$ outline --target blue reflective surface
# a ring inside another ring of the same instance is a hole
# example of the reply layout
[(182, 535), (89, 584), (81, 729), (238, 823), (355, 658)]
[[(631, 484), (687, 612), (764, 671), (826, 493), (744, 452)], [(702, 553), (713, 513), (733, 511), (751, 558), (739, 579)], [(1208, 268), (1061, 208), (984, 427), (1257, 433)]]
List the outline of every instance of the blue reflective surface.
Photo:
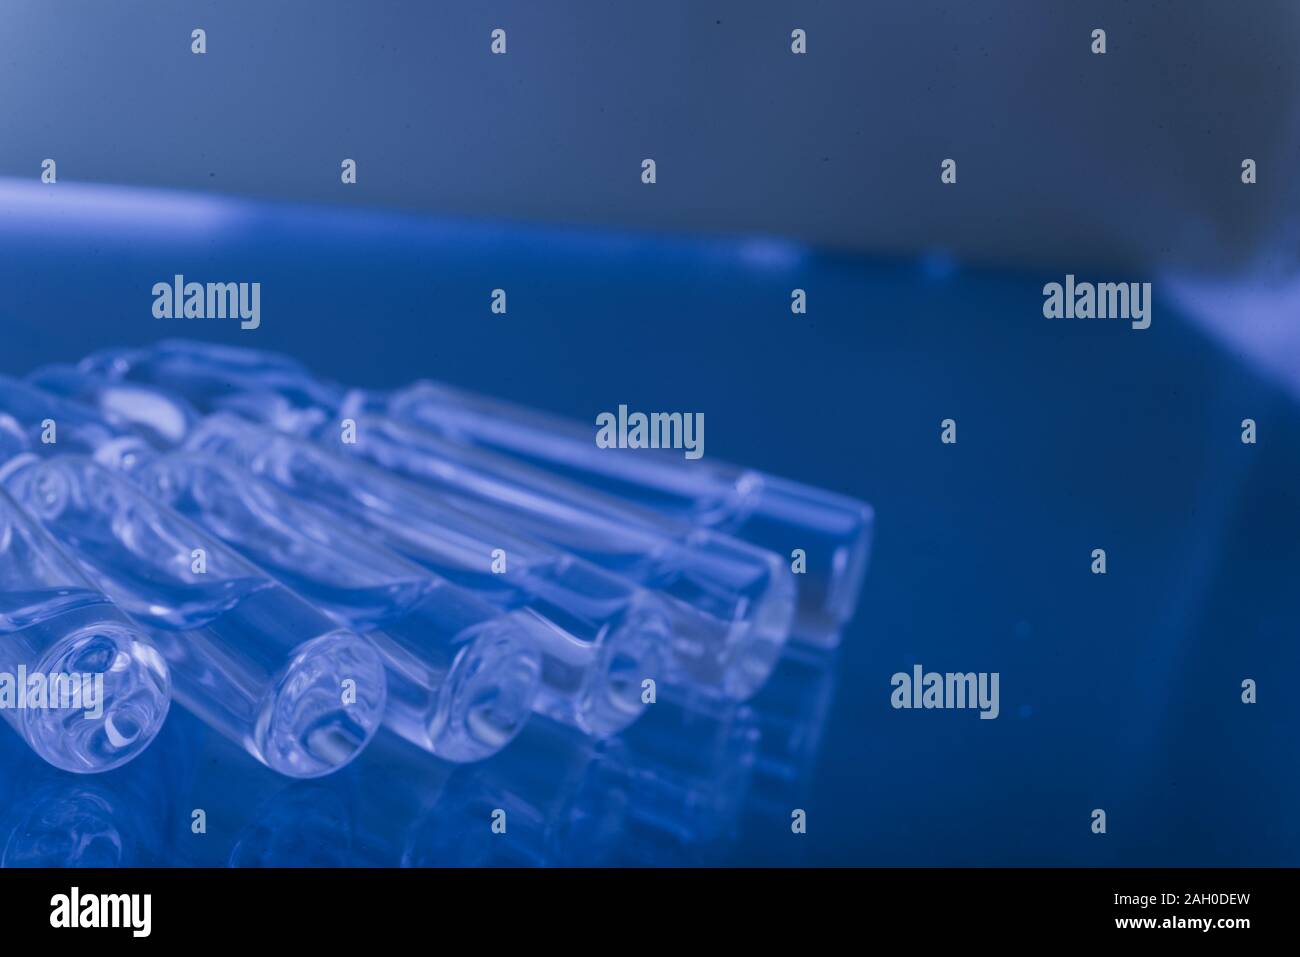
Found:
[[(86, 229), (65, 209), (57, 229), (42, 225), (41, 198), (17, 203), (0, 223), (0, 371), (14, 375), (100, 349), (184, 334), (288, 352), (329, 378), (384, 389), (427, 376), (584, 420), (613, 407), (702, 410), (708, 416), (710, 454), (865, 499), (877, 510), (873, 559), (857, 614), (823, 680), (833, 698), (776, 679), (723, 731), (713, 764), (688, 748), (710, 737), (664, 706), (592, 758), (564, 751), (551, 765), (565, 771), (534, 786), (523, 736), (490, 763), (454, 771), (374, 747), (337, 777), (290, 786), (218, 741), (166, 762), (165, 735), (195, 740), (177, 712), (139, 761), (90, 781), (32, 769), (17, 737), (4, 737), (6, 805), (15, 821), (4, 856), (12, 864), (64, 847), (134, 863), (594, 861), (599, 863), (1296, 865), (1300, 860), (1296, 674), (1300, 555), (1300, 419), (1292, 399), (1192, 327), (1156, 285), (1153, 328), (1043, 321), (1041, 287), (1069, 270), (1017, 275), (845, 260), (782, 244), (706, 242), (434, 222), (393, 215), (203, 202), (193, 215), (181, 200), (113, 197), (88, 206)], [(890, 709), (890, 675), (919, 663), (930, 669), (1001, 672), (1001, 717)], [(262, 327), (151, 318), (151, 286), (177, 273), (202, 281), (262, 281)], [(491, 831), (438, 826), (502, 808), (519, 839), (493, 845)], [(1249, 415), (1262, 424), (1258, 446), (1242, 445), (1239, 422)], [(809, 290), (809, 315), (790, 315), (789, 291)], [(958, 420), (959, 445), (940, 445), (939, 421)], [(490, 291), (509, 289), (508, 316), (490, 314)], [(193, 809), (207, 809), (208, 841), (190, 833)], [(1109, 574), (1089, 574), (1089, 553), (1106, 547)], [(1259, 681), (1259, 704), (1240, 704), (1240, 682)], [(808, 811), (808, 834), (790, 833), (791, 808)], [(1091, 835), (1089, 813), (1108, 812), (1107, 836)], [(73, 842), (67, 820), (86, 821), (91, 839)]]

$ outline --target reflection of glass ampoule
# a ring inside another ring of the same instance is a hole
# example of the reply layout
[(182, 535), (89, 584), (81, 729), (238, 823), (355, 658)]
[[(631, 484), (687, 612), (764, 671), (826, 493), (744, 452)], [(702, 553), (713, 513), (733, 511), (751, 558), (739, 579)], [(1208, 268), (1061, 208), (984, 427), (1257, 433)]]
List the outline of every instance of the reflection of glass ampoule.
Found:
[(760, 740), (757, 721), (750, 706), (699, 694), (673, 697), (660, 703), (646, 721), (609, 747), (590, 788), (595, 793), (617, 791), (625, 795), (627, 808), (617, 855), (605, 864), (649, 866), (704, 865), (720, 861), (738, 838)]
[(67, 773), (42, 763), (10, 736), (0, 736), (0, 776), (22, 784), (0, 797), (0, 867), (94, 867), (165, 866), (171, 863), (166, 850), (168, 835), (176, 822), (178, 790), (190, 775), (190, 745), (178, 731), (184, 710), (174, 709), (151, 745), (136, 760), (107, 772), (90, 776)]
[(295, 499), (275, 486), (219, 460), (194, 453), (170, 453), (153, 458), (130, 473), (132, 480), (156, 499), (215, 534), (254, 563), (348, 627), (368, 637), (388, 663), (388, 701), (384, 723), (412, 743), (450, 761), (473, 761), (487, 757), (509, 742), (531, 712), (540, 677), (540, 660), (530, 638), (528, 625), (378, 545), (347, 531), (333, 517)]
[[(154, 646), (8, 494), (0, 488), (0, 678), (8, 687), (0, 690), (0, 714), (43, 759), (60, 768), (80, 772), (103, 772), (129, 761), (150, 743), (166, 716), (171, 698), (168, 668)], [(18, 467), (24, 459), (11, 459), (5, 469)], [(33, 694), (39, 684), (43, 689), (39, 702)]]
[[(824, 730), (834, 700), (836, 651), (805, 647), (792, 647), (787, 650), (764, 691), (751, 702), (760, 726), (760, 746), (755, 763), (752, 785), (744, 812), (746, 833), (774, 835), (787, 833), (792, 809), (809, 809), (808, 802), (816, 797), (810, 789)], [(798, 842), (794, 846), (782, 844), (778, 861), (787, 863), (807, 849), (807, 842)], [(749, 863), (767, 862), (761, 852), (758, 859)]]
[(271, 773), (195, 722), (183, 728), (186, 738), (200, 754), (197, 770), (180, 789), (179, 805), (202, 811), (203, 828), (175, 828), (169, 853), (175, 861), (191, 865), (249, 867), (357, 866), (366, 867), (395, 867), (401, 865), (408, 828), (437, 802), (447, 780), (459, 766), (444, 762), (409, 744), (386, 729), (380, 729), (363, 755), (337, 774), (310, 780), (290, 780)]
[(713, 696), (688, 704), (660, 700), (645, 719), (622, 736), (594, 744), (553, 721), (536, 721), (507, 749), (484, 764), (457, 770), (436, 804), (411, 825), (402, 861), (410, 866), (582, 866), (698, 864), (710, 861), (735, 837), (757, 737), (748, 708)]
[(187, 404), (192, 401), (200, 411), (233, 410), (245, 418), (317, 440), (324, 447), (358, 456), (417, 482), (462, 509), (577, 556), (672, 599), (666, 606), (673, 616), (675, 681), (710, 687), (738, 700), (751, 696), (766, 680), (790, 631), (795, 601), (794, 578), (775, 555), (720, 534), (679, 522), (472, 445), (455, 442), (374, 412), (356, 413), (361, 420), (346, 418), (355, 441), (340, 442), (339, 419), (324, 387), (305, 379), (298, 389), (275, 377), (273, 384), (284, 391), (268, 392), (258, 379), (240, 380), (245, 391), (229, 394), (229, 376), (223, 370), (169, 360), (139, 365), (136, 378), (152, 375), (164, 381), (150, 385), (116, 380), (66, 366), (46, 367), (30, 377), (41, 386), (99, 407), (106, 414), (124, 417), (158, 437), (178, 443), (200, 417)]
[(835, 692), (835, 653), (811, 648), (791, 648), (782, 658), (771, 681), (760, 696), (752, 702), (762, 730), (762, 741), (757, 764), (757, 779), (783, 783), (792, 788), (805, 781), (814, 767), (820, 746), (822, 732), (829, 715)]
[[(341, 864), (338, 835), (348, 833), (349, 819), (324, 797), (309, 807), (301, 801), (295, 805), (301, 815), (297, 821), (278, 815), (262, 818), (263, 810), (276, 807), (277, 798), (284, 793), (329, 794), (333, 783), (357, 765), (355, 760), (338, 773), (311, 779), (285, 777), (251, 757), (247, 751), (182, 708), (177, 708), (162, 736), (167, 762), (154, 782), (165, 794), (169, 813), (157, 824), (155, 856), (163, 866), (224, 867), (243, 853), (242, 865), (258, 866), (257, 854), (249, 851), (259, 843), (276, 844), (268, 864), (310, 866), (315, 863)], [(279, 829), (278, 834), (267, 834), (267, 826)], [(364, 758), (369, 746), (357, 757)], [(316, 846), (317, 835), (324, 846)]]
[[(529, 867), (575, 864), (565, 854), (563, 843), (573, 801), (599, 752), (597, 744), (569, 727), (542, 718), (529, 725), (512, 746), (486, 763), (458, 770), (447, 783), (436, 804), (411, 823), (406, 834), (402, 860), (405, 866), (426, 867), (504, 866)], [(612, 829), (600, 835), (584, 827), (583, 838), (593, 849), (601, 837), (611, 837)]]
[[(591, 824), (617, 806), (618, 841), (600, 843), (602, 857), (580, 861), (604, 865), (687, 866), (735, 863), (752, 848), (755, 835), (788, 835), (792, 809), (806, 807), (807, 789), (833, 690), (832, 656), (817, 648), (795, 647), (788, 649), (770, 682), (756, 698), (744, 705), (705, 695), (678, 695), (659, 702), (646, 719), (619, 738), (602, 743), (600, 759), (593, 763), (582, 790), (571, 803), (568, 813)], [(594, 841), (570, 841), (567, 860), (595, 845)]]
[[(456, 766), (440, 762), (381, 731), (365, 754), (337, 776), (309, 782), (293, 782), (269, 791), (260, 781), (248, 782), (249, 768), (201, 777), (190, 790), (192, 802), (207, 807), (218, 849), (232, 866), (316, 866), (325, 865), (425, 867), (599, 865), (615, 863), (655, 864), (699, 862), (705, 840), (716, 830), (704, 817), (714, 809), (739, 799), (739, 793), (700, 799), (709, 781), (700, 779), (693, 788), (681, 788), (681, 766), (660, 767), (622, 750), (613, 760), (603, 752), (610, 742), (596, 742), (573, 727), (538, 717), (503, 752), (480, 764)], [(718, 774), (716, 785), (731, 786), (732, 775), (715, 762), (704, 771)]]
[(78, 559), (84, 569), (113, 601), (142, 626), (168, 661), (177, 700), (272, 768), (289, 776), (308, 777), (327, 773), (347, 763), (367, 743), (382, 715), (386, 693), (382, 661), (369, 642), (344, 629), (230, 550), (220, 541), (149, 498), (119, 474), (79, 455), (13, 462), (3, 482), (12, 496)]
[[(800, 548), (808, 565), (799, 580), (795, 634), (816, 645), (834, 645), (844, 624), (852, 617), (868, 561), (873, 512), (864, 502), (768, 474), (710, 460), (684, 461), (680, 454), (650, 449), (597, 448), (594, 428), (438, 383), (423, 382), (389, 395), (356, 393), (346, 406), (356, 413), (368, 408), (459, 442), (470, 442), (579, 480), (586, 485), (673, 516), (698, 527), (725, 533), (786, 557)], [(214, 401), (230, 391), (230, 384), (260, 380), (265, 391), (300, 396), (303, 405), (339, 403), (339, 388), (313, 380), (300, 364), (277, 354), (177, 340), (157, 345), (147, 352), (120, 350), (92, 355), (83, 362), (83, 370), (178, 387), (196, 370), (205, 368)]]

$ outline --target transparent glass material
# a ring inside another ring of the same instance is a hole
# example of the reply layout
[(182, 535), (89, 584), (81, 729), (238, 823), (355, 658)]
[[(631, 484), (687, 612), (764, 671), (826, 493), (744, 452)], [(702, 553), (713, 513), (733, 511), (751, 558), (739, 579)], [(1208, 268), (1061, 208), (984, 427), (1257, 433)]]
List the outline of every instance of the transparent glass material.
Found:
[(702, 528), (739, 538), (790, 561), (795, 548), (804, 550), (807, 570), (798, 576), (794, 636), (823, 647), (837, 645), (840, 631), (854, 613), (868, 563), (874, 516), (870, 506), (859, 500), (761, 472), (711, 460), (685, 461), (681, 454), (649, 449), (600, 449), (595, 444), (595, 427), (437, 383), (422, 382), (388, 395), (355, 391), (347, 401), (341, 388), (315, 379), (295, 360), (271, 353), (178, 340), (159, 344), (147, 352), (123, 350), (92, 355), (82, 362), (83, 369), (121, 378), (172, 386), (189, 395), (201, 388), (211, 404), (242, 401), (239, 394), (256, 381), (262, 390), (290, 398), (294, 405), (334, 408), (346, 401), (354, 409), (368, 408), (456, 441), (507, 454), (614, 496)]
[(255, 564), (349, 628), (370, 638), (388, 665), (388, 701), (384, 724), (412, 743), (449, 761), (476, 761), (490, 756), (511, 741), (531, 712), (540, 679), (540, 658), (531, 640), (527, 621), (503, 612), (385, 548), (347, 530), (336, 517), (298, 501), (274, 485), (211, 457), (190, 453), (170, 453), (151, 460), (130, 474), (149, 496), (212, 532)]
[(670, 647), (670, 620), (662, 600), (577, 558), (493, 525), (375, 467), (335, 455), (307, 441), (251, 426), (237, 417), (223, 414), (206, 418), (188, 441), (192, 450), (213, 454), (271, 481), (299, 499), (324, 508), (413, 561), (526, 622), (543, 656), (543, 679), (536, 706), (537, 711), (601, 737), (618, 732), (644, 711), (643, 681), (662, 681), (665, 651)]
[[(7, 493), (0, 489), (0, 671), (4, 684), (0, 714), (42, 759), (63, 770), (86, 773), (107, 771), (131, 760), (149, 745), (162, 725), (170, 705), (170, 680), (167, 666), (156, 648)], [(32, 676), (45, 689), (37, 699)]]
[[(161, 390), (180, 391), (203, 411), (230, 409), (247, 418), (317, 439), (323, 447), (358, 456), (407, 477), (497, 523), (564, 550), (675, 600), (667, 606), (675, 618), (671, 681), (709, 687), (737, 700), (751, 696), (767, 679), (790, 632), (796, 597), (795, 578), (776, 554), (602, 494), (538, 468), (397, 421), (383, 414), (323, 405), (342, 396), (300, 374), (263, 367), (229, 369), (228, 363), (209, 368), (203, 361), (161, 356), (132, 366), (137, 379), (151, 378)], [(50, 367), (35, 374), (34, 381), (90, 402), (108, 412), (140, 408), (139, 421), (193, 421), (194, 411), (158, 413), (153, 410), (166, 402), (137, 383), (106, 380), (96, 374), (67, 367)], [(356, 443), (342, 443), (339, 423), (345, 417), (356, 423)]]
[[(620, 731), (644, 712), (643, 681), (671, 681), (673, 623), (696, 616), (691, 609), (667, 602), (569, 555), (491, 524), (365, 463), (334, 455), (305, 440), (279, 434), (226, 413), (199, 420), (185, 402), (159, 388), (127, 385), (130, 400), (123, 398), (117, 384), (92, 374), (55, 367), (36, 376), (37, 382), (102, 409), (112, 409), (124, 428), (137, 406), (145, 409), (142, 419), (159, 420), (158, 407), (171, 404), (191, 432), (185, 446), (267, 479), (294, 497), (331, 513), (350, 527), (504, 611), (517, 612), (512, 621), (525, 624), (542, 657), (542, 684), (533, 705), (537, 711), (601, 737)], [(492, 571), (498, 549), (504, 557), (501, 573)], [(134, 454), (122, 467), (134, 467), (141, 457)], [(680, 629), (691, 635), (703, 629)], [(99, 457), (110, 459), (107, 446)]]
[(605, 569), (674, 599), (673, 610), (685, 607), (673, 622), (678, 683), (716, 688), (731, 698), (746, 699), (768, 679), (790, 631), (795, 605), (795, 579), (776, 556), (729, 537), (677, 523), (511, 459), (451, 441), (384, 416), (357, 412), (349, 417), (358, 424), (355, 444), (340, 443), (336, 420), (315, 430), (320, 444), (357, 455), (455, 500), (479, 514), (581, 557)]
[(111, 449), (117, 458), (128, 461), (136, 454), (149, 454), (153, 445), (143, 437), (126, 431), (92, 409), (42, 388), (5, 376), (0, 376), (0, 465), (19, 451), (48, 455), (60, 453), (93, 455), (103, 449)]
[(3, 483), (11, 496), (75, 557), (101, 590), (144, 629), (169, 663), (176, 700), (268, 766), (288, 776), (310, 777), (328, 773), (346, 764), (365, 747), (383, 715), (386, 687), (382, 659), (368, 641), (346, 630), (236, 554), (214, 537), (153, 500), (120, 474), (85, 457), (61, 455), (11, 464)]
[(384, 410), (395, 418), (548, 468), (599, 490), (787, 556), (801, 548), (806, 556), (806, 572), (799, 576), (795, 635), (818, 645), (834, 645), (843, 626), (853, 615), (868, 561), (873, 518), (871, 506), (848, 497), (756, 471), (709, 460), (686, 461), (680, 453), (646, 449), (601, 449), (594, 444), (595, 430), (572, 421), (426, 381), (398, 391), (386, 400)]

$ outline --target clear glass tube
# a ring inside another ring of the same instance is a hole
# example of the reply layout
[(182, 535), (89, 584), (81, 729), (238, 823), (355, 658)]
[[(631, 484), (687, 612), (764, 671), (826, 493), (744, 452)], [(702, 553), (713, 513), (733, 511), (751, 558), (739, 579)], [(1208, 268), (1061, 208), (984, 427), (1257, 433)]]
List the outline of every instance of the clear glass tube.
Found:
[(790, 631), (795, 605), (795, 579), (774, 555), (713, 531), (683, 525), (505, 457), (450, 441), (383, 416), (359, 412), (350, 417), (357, 423), (355, 444), (339, 443), (337, 420), (313, 430), (320, 444), (357, 455), (446, 496), (465, 502), (467, 508), (667, 596), (692, 610), (675, 621), (675, 663), (680, 666), (680, 682), (714, 688), (733, 698), (747, 698), (766, 683)]
[(740, 539), (788, 557), (800, 548), (806, 557), (806, 571), (799, 576), (795, 634), (817, 645), (833, 645), (854, 611), (868, 561), (873, 519), (871, 506), (852, 498), (756, 471), (713, 461), (686, 461), (678, 454), (649, 449), (601, 449), (594, 442), (595, 430), (565, 419), (426, 381), (398, 391), (384, 401), (384, 409), (392, 417), (545, 467), (604, 492)]
[[(37, 754), (56, 767), (73, 772), (102, 772), (125, 764), (147, 747), (162, 725), (170, 704), (170, 678), (165, 662), (155, 647), (9, 495), (0, 488), (0, 668), (7, 687), (0, 713)], [(39, 700), (34, 695), (37, 682), (45, 688)]]
[(90, 408), (43, 388), (34, 387), (27, 382), (0, 375), (0, 465), (21, 450), (48, 456), (61, 453), (91, 455), (111, 449), (115, 457), (127, 461), (135, 454), (148, 455), (154, 446), (142, 436), (127, 432)]
[[(511, 621), (526, 627), (542, 658), (542, 683), (533, 705), (537, 711), (601, 737), (621, 731), (644, 712), (643, 681), (667, 681), (673, 622), (692, 613), (566, 554), (488, 523), (389, 476), (379, 468), (330, 454), (310, 442), (250, 424), (230, 413), (207, 417), (196, 424), (184, 402), (158, 389), (129, 386), (130, 398), (123, 398), (112, 383), (102, 388), (97, 377), (82, 373), (68, 375), (65, 369), (39, 376), (42, 382), (130, 421), (135, 407), (145, 408), (145, 418), (156, 421), (159, 406), (171, 403), (191, 429), (186, 449), (209, 454), (271, 481), (297, 499), (347, 518), (351, 527), (503, 611), (516, 612)], [(133, 469), (143, 457), (134, 452), (117, 465)], [(111, 462), (112, 443), (108, 441), (96, 454)], [(492, 571), (498, 549), (505, 555), (501, 573)]]
[[(458, 501), (478, 515), (576, 555), (600, 567), (674, 599), (668, 606), (674, 617), (673, 681), (708, 687), (739, 700), (751, 696), (767, 679), (790, 632), (796, 597), (795, 578), (777, 556), (730, 537), (684, 523), (598, 492), (510, 458), (439, 436), (378, 413), (320, 405), (330, 400), (328, 387), (307, 381), (294, 386), (292, 374), (266, 369), (228, 371), (173, 359), (157, 359), (135, 365), (136, 379), (155, 379), (156, 388), (177, 391), (203, 411), (231, 409), (248, 418), (314, 438), (324, 447), (359, 456)], [(41, 370), (33, 380), (111, 411), (138, 410), (137, 421), (193, 421), (193, 411), (154, 412), (164, 401), (135, 382), (120, 382), (66, 366)], [(339, 423), (344, 416), (356, 423), (355, 443), (340, 442)]]
[(335, 518), (293, 498), (276, 486), (211, 457), (184, 452), (161, 455), (131, 472), (131, 478), (152, 497), (213, 533), (272, 576), (348, 627), (372, 640), (388, 665), (388, 700), (384, 724), (410, 742), (449, 761), (476, 761), (490, 756), (511, 741), (529, 715), (540, 681), (540, 658), (530, 638), (527, 624), (380, 546), (346, 530)]
[(346, 630), (233, 552), (216, 538), (150, 498), (120, 474), (82, 456), (56, 456), (10, 463), (3, 482), (11, 497), (63, 544), (100, 588), (147, 633), (169, 664), (175, 696), (184, 706), (274, 770), (296, 778), (326, 774), (346, 764), (366, 745), (381, 719), (387, 693), (382, 660), (368, 641)]
[(543, 656), (543, 682), (536, 704), (537, 711), (601, 737), (621, 730), (643, 713), (643, 681), (661, 681), (671, 624), (661, 599), (578, 559), (480, 519), (391, 476), (375, 467), (332, 454), (307, 441), (253, 426), (236, 417), (223, 414), (206, 418), (187, 441), (192, 450), (213, 454), (269, 480), (299, 499), (330, 510), (407, 558), (526, 622)]
[[(509, 455), (690, 524), (739, 538), (791, 561), (795, 549), (803, 550), (807, 569), (797, 577), (798, 600), (794, 635), (820, 647), (834, 646), (855, 609), (868, 564), (874, 517), (871, 507), (860, 500), (754, 470), (710, 460), (686, 461), (678, 454), (649, 449), (603, 449), (595, 446), (595, 427), (433, 382), (422, 382), (389, 394), (354, 392), (352, 407), (366, 407), (447, 437)], [(295, 397), (302, 406), (338, 404), (344, 389), (312, 378), (305, 368), (285, 356), (258, 351), (178, 340), (161, 343), (146, 352), (121, 350), (89, 356), (82, 367), (121, 378), (205, 388), (212, 402), (234, 399), (250, 382), (261, 381), (263, 389)]]

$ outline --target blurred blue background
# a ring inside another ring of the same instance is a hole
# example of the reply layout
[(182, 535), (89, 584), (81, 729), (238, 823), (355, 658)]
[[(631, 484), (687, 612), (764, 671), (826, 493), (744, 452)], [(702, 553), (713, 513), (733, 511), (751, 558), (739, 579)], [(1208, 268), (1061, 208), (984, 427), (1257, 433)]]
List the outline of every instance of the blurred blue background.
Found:
[[(483, 801), (518, 800), (538, 836), (510, 845), (530, 863), (1295, 865), (1300, 862), (1297, 641), (1300, 606), (1298, 197), (1286, 174), (1300, 161), (1294, 4), (1089, 5), (993, 4), (666, 4), (650, 8), (386, 5), (373, 10), (300, 3), (136, 5), (6, 3), (0, 83), (38, 91), (0, 105), (0, 372), (16, 375), (101, 348), (182, 335), (288, 352), (327, 377), (378, 388), (429, 376), (589, 421), (613, 405), (705, 411), (709, 454), (865, 498), (877, 508), (873, 562), (857, 618), (833, 659), (790, 662), (750, 711), (690, 717), (664, 708), (599, 756), (570, 741), (514, 745), (488, 766), (454, 771), (381, 746), (336, 778), (303, 786), (274, 779), (179, 716), (134, 766), (86, 780), (40, 768), (5, 734), (6, 864), (78, 854), (87, 863), (484, 863), (502, 851), (451, 837)], [(1155, 282), (1153, 326), (1044, 320), (1041, 286), (1064, 276)], [(890, 709), (890, 675), (918, 663), (929, 669), (1001, 672), (1001, 717)], [(262, 325), (151, 318), (151, 286), (177, 273), (198, 281), (261, 281)], [(208, 842), (190, 834), (191, 809), (209, 809)], [(486, 53), (492, 27), (509, 29), (508, 56)], [(959, 184), (940, 187), (938, 161), (958, 157)], [(1110, 53), (1088, 54), (1092, 27), (1108, 28)], [(809, 29), (809, 55), (789, 54), (792, 27)], [(1240, 184), (1241, 157), (1260, 161), (1260, 184)], [(358, 185), (339, 184), (342, 157), (359, 159)], [(208, 29), (209, 54), (188, 53), (193, 26)], [(659, 183), (639, 183), (641, 157), (658, 158)], [(41, 185), (39, 162), (58, 158), (59, 184)], [(959, 444), (940, 444), (939, 421), (957, 419)], [(808, 290), (808, 315), (790, 314), (792, 288)], [(491, 289), (508, 291), (508, 315), (489, 313)], [(808, 810), (808, 834), (790, 834), (793, 807)], [(1239, 441), (1244, 417), (1260, 423), (1257, 446)], [(1240, 703), (1243, 678), (1259, 682), (1259, 704)], [(1108, 575), (1088, 571), (1095, 547), (1107, 549)], [(1107, 810), (1108, 834), (1090, 833), (1091, 809)], [(565, 774), (530, 767), (543, 750)]]

